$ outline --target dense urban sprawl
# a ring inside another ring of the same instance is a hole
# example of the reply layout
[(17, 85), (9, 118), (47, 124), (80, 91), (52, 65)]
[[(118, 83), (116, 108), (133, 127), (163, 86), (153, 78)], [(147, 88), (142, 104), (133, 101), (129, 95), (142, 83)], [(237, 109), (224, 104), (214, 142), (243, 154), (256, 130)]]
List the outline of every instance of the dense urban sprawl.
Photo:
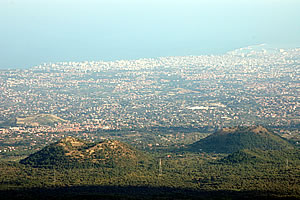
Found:
[[(49, 142), (67, 133), (75, 133), (87, 137), (100, 137), (99, 134), (105, 132), (105, 138), (111, 132), (131, 131), (135, 135), (143, 135), (137, 130), (143, 130), (148, 133), (155, 132), (156, 128), (177, 130), (176, 135), (160, 136), (161, 140), (172, 142), (177, 138), (185, 137), (183, 132), (187, 130), (209, 132), (226, 126), (247, 125), (259, 124), (270, 127), (286, 129), (285, 134), (299, 134), (299, 95), (300, 49), (275, 49), (267, 48), (263, 45), (240, 49), (221, 55), (166, 57), (152, 59), (124, 60), (109, 62), (100, 61), (47, 63), (24, 70), (0, 70), (0, 121), (4, 122), (10, 120), (40, 114), (52, 114), (67, 121), (63, 123), (59, 123), (52, 126), (43, 126), (39, 124), (0, 128), (1, 151), (9, 152), (19, 148), (17, 144), (27, 138), (28, 144), (27, 150), (32, 148), (37, 142), (41, 146), (41, 138)], [(160, 141), (156, 141), (148, 146), (159, 145)]]

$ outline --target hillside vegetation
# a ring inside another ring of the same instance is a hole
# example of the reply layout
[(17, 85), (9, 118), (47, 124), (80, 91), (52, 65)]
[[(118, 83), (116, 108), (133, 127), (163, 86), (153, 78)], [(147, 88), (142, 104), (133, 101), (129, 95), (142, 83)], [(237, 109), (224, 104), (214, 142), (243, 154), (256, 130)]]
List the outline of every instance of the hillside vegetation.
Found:
[(190, 151), (198, 152), (219, 153), (233, 153), (240, 150), (245, 149), (277, 150), (292, 149), (295, 147), (285, 139), (269, 131), (265, 128), (261, 126), (254, 126), (252, 127), (241, 127), (225, 128), (189, 146)]
[(151, 157), (127, 144), (119, 141), (113, 140), (107, 140), (97, 143), (91, 143), (71, 137), (67, 137), (55, 143), (54, 143), (31, 155), (25, 159), (20, 161), (23, 164), (27, 164), (38, 167), (64, 167), (62, 168), (71, 167), (133, 167), (139, 165), (149, 164)]
[[(210, 152), (198, 151), (169, 151), (150, 154), (140, 151), (125, 143), (114, 140), (105, 140), (101, 142), (93, 143), (71, 137), (67, 137), (50, 145), (22, 160), (19, 162), (0, 162), (0, 194), (8, 199), (19, 198), (25, 196), (29, 199), (36, 198), (36, 191), (43, 191), (42, 196), (46, 195), (53, 199), (81, 199), (85, 194), (87, 199), (107, 199), (106, 195), (110, 195), (108, 199), (210, 199), (267, 199), (283, 198), (281, 199), (300, 199), (300, 150), (274, 134), (261, 127), (235, 127), (217, 132), (217, 133), (202, 140), (212, 140), (220, 142), (215, 145), (207, 142)], [(228, 154), (210, 153), (213, 152), (225, 152), (219, 150), (225, 148), (227, 152), (235, 151)], [(248, 141), (237, 140), (241, 138), (247, 139)], [(201, 140), (191, 146), (200, 144)], [(58, 191), (54, 195), (53, 188)], [(225, 145), (231, 145), (227, 150)], [(230, 139), (236, 140), (230, 143)]]
[(46, 125), (51, 126), (58, 123), (63, 123), (67, 122), (67, 121), (54, 115), (50, 114), (38, 114), (36, 115), (30, 116), (23, 118), (16, 118), (17, 122), (15, 123), (18, 125), (26, 125), (33, 126)]

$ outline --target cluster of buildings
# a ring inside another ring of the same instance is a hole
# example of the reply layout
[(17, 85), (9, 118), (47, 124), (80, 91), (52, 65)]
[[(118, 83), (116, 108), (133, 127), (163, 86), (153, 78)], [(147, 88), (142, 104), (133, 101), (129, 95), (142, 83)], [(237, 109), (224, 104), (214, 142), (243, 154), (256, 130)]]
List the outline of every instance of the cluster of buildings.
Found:
[[(151, 59), (125, 60), (110, 62), (99, 61), (85, 62), (67, 62), (44, 64), (25, 70), (0, 70), (0, 121), (4, 122), (17, 117), (24, 117), (41, 113), (53, 114), (68, 121), (73, 126), (63, 128), (68, 132), (85, 132), (101, 130), (125, 130), (148, 129), (152, 127), (171, 127), (198, 128), (209, 127), (215, 129), (227, 126), (260, 124), (271, 127), (299, 127), (299, 93), (300, 49), (267, 49), (263, 46), (239, 49), (222, 55), (171, 57)], [(36, 127), (36, 134), (43, 133), (53, 134), (57, 132), (63, 132), (57, 127), (49, 127), (42, 131)], [(9, 128), (2, 128), (0, 132), (7, 132)], [(0, 136), (0, 142), (5, 140)]]

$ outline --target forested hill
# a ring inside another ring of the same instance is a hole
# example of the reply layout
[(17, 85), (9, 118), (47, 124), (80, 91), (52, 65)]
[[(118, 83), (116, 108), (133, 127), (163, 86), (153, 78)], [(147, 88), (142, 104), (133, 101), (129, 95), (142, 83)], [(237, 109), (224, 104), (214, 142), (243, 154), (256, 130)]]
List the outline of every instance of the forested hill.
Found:
[(23, 164), (27, 164), (38, 167), (63, 167), (61, 168), (70, 167), (95, 167), (99, 166), (104, 167), (132, 167), (149, 163), (152, 157), (140, 151), (131, 146), (122, 142), (114, 140), (107, 140), (97, 143), (91, 143), (71, 137), (67, 137), (63, 139), (46, 147), (39, 151), (20, 161)]
[[(115, 140), (107, 140), (97, 143), (91, 143), (71, 137), (67, 137), (40, 150), (18, 163), (14, 162), (0, 162), (0, 193), (6, 199), (42, 199), (47, 195), (51, 199), (81, 199), (86, 195), (87, 199), (146, 199), (203, 199), (246, 199), (272, 199), (277, 198), (288, 199), (300, 199), (300, 156), (299, 149), (295, 148), (286, 141), (262, 127), (237, 127), (223, 130), (209, 137), (225, 137), (227, 141), (234, 140), (242, 142), (243, 137), (250, 140), (254, 148), (246, 143), (239, 144), (238, 148), (244, 148), (228, 155), (220, 154), (180, 151), (156, 152), (151, 155), (137, 150), (129, 145)], [(210, 146), (222, 148), (220, 142)]]
[(283, 165), (287, 167), (293, 162), (295, 166), (300, 164), (300, 149), (294, 148), (296, 149), (274, 150), (269, 150), (251, 149), (253, 150), (246, 149), (240, 150), (229, 155), (225, 157), (220, 160), (222, 163), (233, 164), (240, 164), (251, 165), (255, 166), (256, 165), (269, 163), (270, 164), (274, 164), (278, 166)]
[(261, 126), (254, 126), (250, 127), (243, 127), (225, 128), (189, 146), (189, 150), (197, 152), (223, 153), (232, 153), (244, 149), (253, 149), (270, 150), (293, 149), (293, 145), (286, 140), (275, 134), (269, 131), (265, 128)]

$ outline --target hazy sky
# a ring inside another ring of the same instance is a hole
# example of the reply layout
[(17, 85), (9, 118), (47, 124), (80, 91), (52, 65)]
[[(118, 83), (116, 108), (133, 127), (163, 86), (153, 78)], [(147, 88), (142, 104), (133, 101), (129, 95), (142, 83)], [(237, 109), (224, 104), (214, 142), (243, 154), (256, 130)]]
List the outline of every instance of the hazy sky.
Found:
[(133, 59), (147, 57), (211, 54), (222, 53), (233, 49), (255, 44), (266, 43), (286, 47), (300, 47), (300, 0), (0, 0), (0, 68), (27, 68), (45, 62), (99, 60)]

